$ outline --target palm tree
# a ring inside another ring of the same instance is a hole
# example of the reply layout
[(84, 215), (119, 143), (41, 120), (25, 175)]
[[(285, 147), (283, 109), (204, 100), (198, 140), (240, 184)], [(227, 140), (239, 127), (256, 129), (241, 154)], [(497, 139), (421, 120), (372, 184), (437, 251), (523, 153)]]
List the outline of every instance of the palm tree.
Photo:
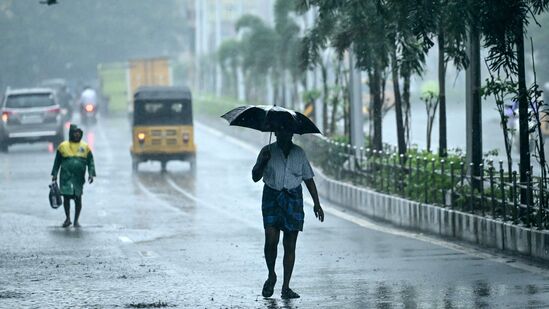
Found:
[(241, 47), (239, 42), (232, 39), (230, 39), (223, 42), (220, 46), (217, 52), (218, 58), (219, 63), (221, 68), (225, 74), (230, 76), (231, 78), (228, 79), (229, 83), (232, 87), (231, 94), (234, 98), (238, 96), (238, 70), (240, 66), (240, 61)]
[(467, 36), (467, 24), (464, 20), (464, 16), (467, 16), (467, 6), (464, 5), (462, 0), (433, 0), (434, 15), (434, 31), (437, 35), (438, 51), (438, 70), (439, 92), (439, 157), (447, 157), (447, 132), (446, 109), (446, 74), (448, 62), (452, 59), (457, 70), (464, 70), (468, 65), (469, 60), (467, 56), (465, 43)]
[(259, 100), (259, 93), (265, 93), (264, 89), (267, 81), (267, 77), (272, 73), (277, 64), (274, 60), (276, 60), (277, 44), (277, 36), (274, 30), (266, 25), (259, 17), (247, 14), (243, 16), (237, 21), (236, 26), (237, 31), (243, 31), (241, 43), (242, 67), (245, 77), (247, 93), (246, 101)]
[(275, 24), (274, 29), (277, 35), (278, 43), (277, 61), (278, 65), (277, 69), (278, 73), (281, 98), (281, 102), (283, 106), (288, 106), (288, 98), (286, 98), (286, 89), (288, 80), (287, 76), (289, 75), (291, 79), (292, 91), (292, 98), (290, 98), (291, 105), (295, 104), (294, 100), (297, 99), (297, 85), (303, 71), (298, 68), (297, 62), (299, 51), (299, 38), (300, 28), (293, 18), (291, 18), (290, 13), (296, 11), (296, 5), (294, 0), (277, 0), (274, 7), (274, 20)]
[[(530, 17), (535, 17), (549, 8), (549, 0), (482, 0), (480, 4), (480, 24), (484, 39), (484, 44), (488, 49), (487, 61), (492, 72), (502, 72), (510, 79), (517, 82), (518, 89), (519, 115), (520, 165), (520, 182), (525, 183), (529, 182), (530, 163), (529, 140), (529, 114), (528, 109), (529, 105), (528, 90), (526, 86), (524, 48), (524, 29), (528, 25)], [(527, 203), (526, 197), (530, 195), (523, 189), (521, 193), (521, 203)]]
[(358, 68), (368, 72), (369, 79), (369, 86), (372, 99), (373, 132), (372, 147), (377, 150), (382, 150), (382, 95), (381, 91), (382, 81), (382, 72), (388, 67), (389, 61), (388, 55), (389, 46), (385, 37), (385, 20), (378, 12), (378, 8), (375, 1), (362, 1), (358, 0), (342, 1), (300, 0), (298, 6), (302, 12), (315, 7), (318, 12), (315, 24), (303, 38), (303, 48), (301, 57), (305, 66), (311, 66), (319, 62), (320, 56), (320, 51), (331, 45), (336, 51), (339, 57), (343, 57), (344, 53), (348, 51), (355, 53)]

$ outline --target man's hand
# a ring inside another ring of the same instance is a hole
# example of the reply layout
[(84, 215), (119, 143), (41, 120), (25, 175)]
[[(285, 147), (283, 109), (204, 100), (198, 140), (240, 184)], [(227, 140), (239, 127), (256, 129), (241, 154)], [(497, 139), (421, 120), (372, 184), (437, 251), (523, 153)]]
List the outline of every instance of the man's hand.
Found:
[(52, 176), (52, 182), (56, 182), (57, 180), (57, 176)]
[(89, 176), (88, 179), (89, 184), (93, 183), (94, 179), (92, 176)]
[(322, 208), (319, 204), (315, 204), (313, 208), (315, 215), (319, 220), (321, 222), (325, 221), (324, 220), (324, 213)]
[(271, 154), (270, 150), (266, 150), (262, 152), (260, 156), (260, 161), (263, 165), (267, 163), (270, 159), (271, 158)]

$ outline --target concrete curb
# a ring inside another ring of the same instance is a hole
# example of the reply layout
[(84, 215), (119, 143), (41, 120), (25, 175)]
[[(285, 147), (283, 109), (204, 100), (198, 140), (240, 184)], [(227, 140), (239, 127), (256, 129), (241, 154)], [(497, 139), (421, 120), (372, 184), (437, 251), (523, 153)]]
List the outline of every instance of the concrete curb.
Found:
[(319, 170), (315, 168), (315, 180), (319, 192), (323, 197), (331, 202), (356, 211), (370, 218), (383, 221), (405, 229), (410, 229), (448, 238), (458, 239), (485, 248), (493, 248), (513, 253), (517, 253), (549, 261), (549, 232), (531, 229), (488, 218), (482, 217), (472, 214), (408, 200), (396, 197), (328, 178)]
[[(358, 212), (373, 219), (383, 221), (405, 229), (419, 231), (442, 237), (464, 241), (483, 248), (493, 248), (512, 253), (517, 253), (549, 261), (549, 232), (536, 230), (510, 224), (505, 222), (482, 217), (472, 214), (408, 200), (328, 178), (323, 172), (315, 168), (315, 180), (321, 197), (333, 203)], [(213, 122), (210, 118), (206, 125), (221, 129), (231, 135), (260, 147), (262, 143), (261, 134), (250, 130), (246, 131), (227, 127), (225, 123), (217, 119)]]

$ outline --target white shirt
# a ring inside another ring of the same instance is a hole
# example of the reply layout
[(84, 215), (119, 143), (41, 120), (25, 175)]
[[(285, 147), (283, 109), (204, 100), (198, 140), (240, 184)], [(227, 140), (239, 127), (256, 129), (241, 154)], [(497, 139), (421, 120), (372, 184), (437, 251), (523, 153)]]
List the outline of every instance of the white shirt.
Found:
[(293, 145), (287, 158), (284, 156), (283, 152), (276, 142), (271, 144), (263, 147), (258, 157), (258, 161), (262, 153), (268, 149), (270, 149), (271, 156), (264, 170), (263, 177), (263, 181), (266, 185), (275, 190), (290, 189), (298, 187), (303, 180), (313, 179), (314, 173), (303, 149), (295, 144)]

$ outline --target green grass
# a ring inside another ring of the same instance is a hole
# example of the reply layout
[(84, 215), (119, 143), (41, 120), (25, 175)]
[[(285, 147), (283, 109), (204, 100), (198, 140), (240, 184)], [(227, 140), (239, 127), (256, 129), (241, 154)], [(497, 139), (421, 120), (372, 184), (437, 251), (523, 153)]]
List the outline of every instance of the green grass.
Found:
[(233, 98), (225, 97), (218, 97), (213, 95), (205, 94), (198, 95), (194, 98), (193, 103), (193, 110), (199, 114), (203, 114), (207, 116), (218, 117), (222, 115), (230, 110), (239, 106), (246, 105), (246, 102), (239, 101)]

